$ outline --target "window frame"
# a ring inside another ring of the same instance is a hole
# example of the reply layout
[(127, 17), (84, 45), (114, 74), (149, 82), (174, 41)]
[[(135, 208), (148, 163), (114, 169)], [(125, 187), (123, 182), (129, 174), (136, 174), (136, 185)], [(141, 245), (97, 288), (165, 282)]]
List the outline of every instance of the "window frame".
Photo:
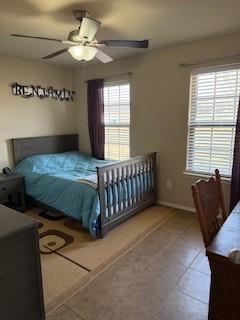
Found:
[[(191, 123), (192, 107), (192, 100), (193, 84), (192, 77), (201, 74), (217, 72), (239, 69), (240, 69), (240, 65), (239, 63), (235, 63), (233, 64), (204, 67), (195, 69), (190, 72), (189, 87), (189, 94), (188, 115), (187, 138), (186, 158), (184, 175), (188, 177), (200, 177), (198, 178), (204, 177), (204, 178), (212, 176), (214, 173), (199, 171), (191, 170), (189, 167), (190, 150), (190, 146), (191, 128), (195, 128), (194, 127)], [(222, 177), (225, 182), (229, 182), (231, 179), (231, 175), (221, 174)], [(222, 124), (217, 125), (213, 125), (213, 124), (214, 123), (209, 123), (209, 127), (217, 127), (221, 128), (227, 125)], [(204, 125), (200, 126), (198, 127), (204, 127)], [(229, 125), (230, 128), (233, 125)]]
[[(129, 124), (106, 124), (104, 118), (104, 130), (105, 132), (105, 127), (112, 128), (128, 128), (129, 134), (129, 145), (128, 143), (129, 156), (127, 159), (131, 157), (131, 120), (132, 116), (131, 111), (131, 78), (120, 78), (122, 79), (112, 80), (104, 80), (104, 90), (105, 88), (105, 87), (118, 86), (126, 84), (129, 85)], [(106, 155), (105, 158), (107, 160), (119, 161), (123, 161), (119, 159), (114, 159), (106, 158)], [(105, 138), (106, 140), (106, 135)]]

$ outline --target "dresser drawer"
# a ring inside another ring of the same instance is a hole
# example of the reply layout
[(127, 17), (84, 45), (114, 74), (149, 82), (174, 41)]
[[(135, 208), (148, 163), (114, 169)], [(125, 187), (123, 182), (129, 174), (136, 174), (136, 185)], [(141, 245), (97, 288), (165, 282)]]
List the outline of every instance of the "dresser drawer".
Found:
[(21, 191), (21, 180), (19, 179), (20, 180), (8, 181), (0, 182), (0, 197), (3, 197), (17, 193)]

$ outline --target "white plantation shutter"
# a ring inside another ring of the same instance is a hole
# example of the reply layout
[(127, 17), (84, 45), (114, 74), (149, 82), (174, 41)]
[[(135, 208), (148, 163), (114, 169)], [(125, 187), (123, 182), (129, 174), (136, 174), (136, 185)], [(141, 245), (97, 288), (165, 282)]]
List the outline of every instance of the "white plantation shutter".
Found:
[(217, 167), (221, 174), (227, 176), (231, 176), (233, 152), (235, 135), (235, 129), (239, 98), (240, 88), (240, 66), (233, 66), (231, 67), (222, 67), (200, 71), (192, 72), (191, 77), (190, 104), (189, 116), (188, 139), (187, 171), (201, 173), (212, 174)]
[(115, 82), (107, 83), (104, 86), (104, 111), (105, 133), (105, 158), (115, 160), (123, 160), (129, 158), (130, 152), (130, 90), (130, 86), (129, 82), (125, 81), (119, 81)]

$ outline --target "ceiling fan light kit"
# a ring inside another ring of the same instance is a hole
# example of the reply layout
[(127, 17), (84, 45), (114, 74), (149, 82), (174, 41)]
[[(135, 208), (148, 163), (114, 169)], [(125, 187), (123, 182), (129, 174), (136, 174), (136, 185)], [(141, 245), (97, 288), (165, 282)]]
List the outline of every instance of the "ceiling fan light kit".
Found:
[(84, 61), (88, 61), (92, 60), (95, 56), (98, 50), (97, 48), (93, 47), (78, 45), (80, 46), (73, 46), (68, 49), (68, 51), (74, 59), (84, 62)]
[(103, 63), (107, 63), (113, 61), (113, 60), (109, 55), (102, 51), (97, 48), (103, 47), (126, 48), (140, 48), (144, 49), (149, 47), (149, 40), (144, 40), (140, 41), (136, 40), (102, 40), (98, 41), (96, 38), (96, 34), (101, 24), (102, 23), (98, 21), (89, 17), (89, 12), (82, 10), (75, 10), (73, 14), (76, 20), (79, 21), (80, 25), (78, 29), (70, 31), (68, 36), (68, 40), (63, 40), (52, 38), (35, 36), (29, 35), (13, 34), (10, 36), (16, 37), (59, 42), (63, 44), (68, 44), (73, 45), (69, 48), (61, 49), (42, 58), (45, 59), (50, 59), (60, 55), (66, 52), (69, 52), (71, 56), (75, 59), (79, 61), (87, 61), (91, 60), (95, 57)]

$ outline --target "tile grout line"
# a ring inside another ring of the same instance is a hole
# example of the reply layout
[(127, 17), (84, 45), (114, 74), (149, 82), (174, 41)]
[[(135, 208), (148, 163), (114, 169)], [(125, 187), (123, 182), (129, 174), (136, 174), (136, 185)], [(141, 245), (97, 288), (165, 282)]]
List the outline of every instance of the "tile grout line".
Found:
[[(143, 238), (136, 242), (133, 246), (129, 248), (113, 261), (99, 272), (92, 277), (87, 283), (80, 288), (71, 295), (65, 299), (62, 303), (58, 305), (52, 310), (48, 313), (48, 317), (51, 314), (62, 305), (66, 307), (73, 312), (79, 317), (82, 319), (82, 316), (79, 315), (74, 312), (71, 308), (67, 307), (66, 302), (83, 289), (87, 286), (93, 281), (102, 273), (106, 270), (112, 265), (119, 260), (125, 255), (132, 250), (147, 238), (150, 234), (154, 233), (159, 227), (164, 225), (167, 221), (173, 217), (174, 217), (175, 211), (176, 210), (171, 210), (169, 214), (169, 216), (165, 217), (162, 221), (151, 230), (144, 235)], [(164, 246), (158, 254), (154, 257), (149, 260), (149, 262), (145, 265), (141, 271), (145, 270), (152, 262), (155, 259), (162, 254), (163, 250), (165, 249), (172, 244), (172, 242), (176, 240), (179, 236), (191, 223), (190, 221), (181, 231), (176, 233), (170, 242)], [(173, 291), (173, 293), (176, 289), (179, 283), (185, 274), (190, 268), (190, 266), (185, 266), (186, 268), (185, 272), (184, 272)], [(140, 308), (136, 305), (132, 303), (130, 303), (142, 310), (146, 311), (151, 314), (155, 316), (157, 316), (155, 314), (147, 310)], [(191, 297), (191, 296), (179, 290), (182, 293), (186, 295)], [(139, 275), (140, 271), (136, 274), (136, 278)], [(193, 297), (192, 298), (201, 302), (203, 302)], [(103, 286), (105, 289), (108, 289)], [(158, 316), (159, 320), (161, 319)], [(197, 257), (193, 260), (194, 261)], [(63, 258), (65, 258), (64, 255)], [(81, 264), (80, 267), (82, 267)]]
[(194, 268), (190, 266), (189, 269), (192, 269), (190, 270), (198, 272), (206, 276), (211, 277), (211, 274), (205, 272), (195, 269)]
[(175, 210), (171, 209), (171, 213), (167, 217), (162, 220), (164, 221), (160, 221), (158, 225), (157, 225), (151, 230), (144, 235), (143, 238), (136, 242), (133, 246), (129, 248), (118, 257), (114, 260), (108, 265), (96, 274), (92, 274), (92, 278), (87, 281), (82, 287), (77, 290), (72, 294), (68, 297), (62, 302), (50, 311), (48, 312), (47, 316), (51, 315), (52, 313), (58, 309), (61, 305), (65, 305), (66, 302), (92, 282), (102, 273), (126, 254), (132, 250), (148, 236), (152, 233), (162, 225), (170, 218), (174, 215), (174, 211)]
[[(196, 300), (208, 305), (209, 304), (197, 298), (192, 296), (192, 295), (186, 293), (180, 289), (177, 289), (177, 287), (179, 284), (181, 280), (180, 280), (175, 288), (175, 290), (176, 290), (182, 293), (183, 294), (184, 294)], [(189, 267), (188, 267), (186, 271), (184, 273), (181, 278), (182, 279), (187, 272), (187, 271), (192, 270), (195, 272), (199, 272), (199, 273), (204, 274), (198, 271), (194, 270)]]
[[(192, 262), (189, 267), (191, 270), (199, 272), (202, 274), (206, 275), (210, 277), (211, 275), (211, 271), (210, 274), (199, 270), (194, 268), (193, 266), (192, 268), (193, 263), (198, 259), (201, 254), (202, 256), (202, 248), (201, 251), (199, 253)], [(203, 256), (207, 257), (206, 254)]]
[[(147, 269), (147, 268), (157, 257), (161, 256), (162, 252), (172, 244), (179, 236), (179, 235), (184, 229), (179, 233), (177, 233), (169, 243), (161, 249), (161, 250), (155, 257), (151, 258), (147, 264), (141, 269), (143, 270), (138, 271), (136, 275), (135, 275), (133, 279), (137, 278), (141, 272), (142, 272)], [(134, 303), (130, 301), (130, 302), (133, 305), (141, 310), (142, 310), (145, 312), (147, 312), (160, 320), (159, 316), (152, 312), (151, 312), (148, 310), (140, 307)], [(182, 278), (188, 270), (189, 268), (190, 267), (182, 264), (181, 264), (182, 266), (186, 268), (186, 269), (180, 278), (173, 290), (173, 293), (177, 288), (177, 287), (180, 282)], [(105, 287), (104, 284), (99, 284), (98, 282), (98, 285), (108, 291), (108, 288)], [(172, 215), (168, 217), (168, 218), (162, 225), (170, 218), (172, 217)], [(128, 287), (127, 285), (127, 287), (122, 290), (126, 290)], [(153, 232), (158, 228), (156, 228), (151, 232)], [(145, 240), (143, 239), (142, 239), (141, 242)], [(129, 251), (131, 251), (130, 249)], [(123, 299), (125, 300), (125, 298)], [(129, 302), (128, 300), (125, 301), (128, 301)], [(200, 250), (199, 251), (200, 253)]]
[[(162, 320), (159, 316), (152, 312), (147, 309), (145, 309), (131, 301), (126, 299), (125, 297), (121, 297), (121, 298), (123, 302), (127, 302), (128, 304), (133, 306), (138, 309), (143, 311), (148, 314), (153, 316), (157, 319), (155, 320)], [(104, 287), (104, 285), (98, 284), (96, 285), (98, 286), (105, 290), (110, 294), (110, 293), (107, 288)], [(117, 295), (113, 294), (117, 301), (118, 299), (119, 301), (119, 297)]]
[[(180, 235), (185, 229), (186, 227), (187, 229), (187, 226), (182, 229), (184, 230), (179, 231), (167, 245), (162, 248), (162, 249), (155, 257), (151, 259), (149, 263), (145, 266), (147, 268), (150, 264), (151, 262), (152, 264), (153, 260), (160, 256), (163, 252), (164, 250), (171, 246), (171, 245)], [(196, 261), (195, 260), (201, 252), (202, 249), (198, 249), (190, 248), (193, 250), (197, 250), (195, 251), (199, 250), (199, 252), (196, 257), (195, 257), (193, 261)], [(179, 264), (180, 264), (188, 269), (192, 264), (193, 262), (188, 266), (185, 265), (179, 262)], [(171, 215), (169, 218), (172, 217)], [(167, 220), (164, 222), (165, 223)]]
[[(126, 254), (134, 249), (139, 243), (143, 242), (146, 237), (151, 234), (155, 231), (162, 225), (170, 218), (173, 216), (171, 215), (161, 224), (157, 226), (142, 239), (135, 245), (124, 253), (121, 256), (108, 266), (99, 273), (92, 279), (85, 285), (87, 285), (98, 277), (102, 272), (106, 270), (112, 265), (116, 262)], [(155, 257), (151, 258), (148, 263), (144, 266), (143, 266), (141, 270), (140, 270), (134, 275), (133, 279), (136, 279), (139, 275), (140, 273), (145, 271), (150, 264), (159, 256), (162, 254), (163, 250), (165, 250), (178, 236), (178, 234), (176, 234), (172, 240), (161, 249), (159, 253), (157, 253)], [(108, 291), (108, 288), (103, 285), (105, 284), (99, 284), (98, 282), (98, 285)], [(147, 310), (140, 308), (140, 309), (148, 312), (156, 317), (156, 315), (148, 310)], [(139, 308), (140, 307), (131, 302), (133, 305)], [(127, 287), (123, 289), (123, 291), (127, 289), (128, 285)], [(185, 266), (184, 266), (184, 267), (188, 268)], [(79, 292), (81, 290), (80, 288)]]
[(188, 294), (183, 291), (179, 289), (175, 290), (178, 291), (183, 294), (187, 296), (192, 298), (193, 299), (206, 305), (210, 305), (204, 301), (201, 300), (197, 298), (192, 296), (193, 295)]
[(61, 305), (65, 307), (65, 308), (69, 310), (76, 315), (79, 319), (80, 320), (85, 320), (85, 318), (84, 318), (78, 314), (73, 310), (66, 305), (64, 304)]

